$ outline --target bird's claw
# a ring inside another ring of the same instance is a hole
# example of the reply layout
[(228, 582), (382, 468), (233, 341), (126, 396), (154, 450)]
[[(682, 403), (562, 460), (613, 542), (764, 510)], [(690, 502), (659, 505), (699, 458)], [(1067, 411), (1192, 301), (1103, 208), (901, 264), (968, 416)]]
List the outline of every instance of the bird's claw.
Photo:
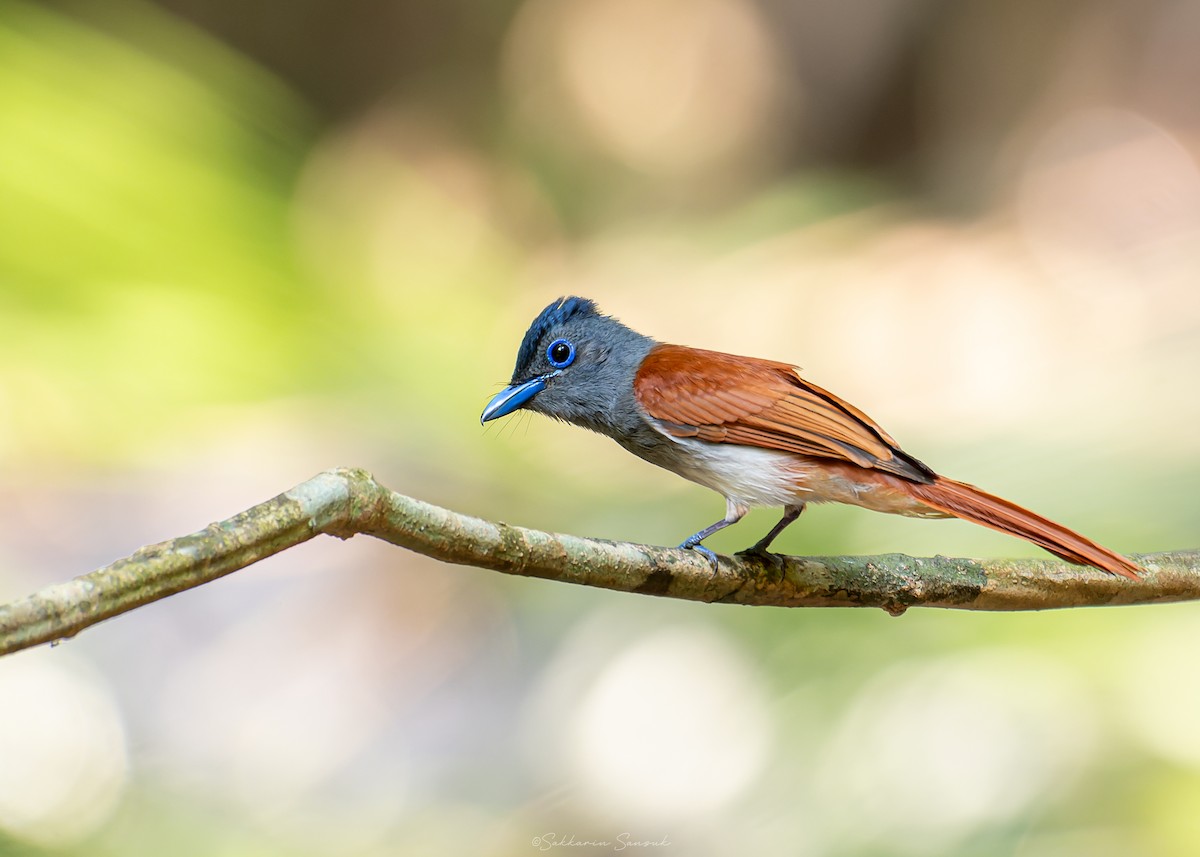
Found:
[(764, 565), (772, 568), (777, 571), (782, 571), (784, 567), (784, 562), (783, 557), (779, 554), (773, 553), (757, 544), (734, 554), (738, 557), (756, 559)]
[(717, 555), (709, 549), (699, 544), (690, 544), (687, 540), (679, 545), (679, 549), (695, 551), (706, 558), (710, 564), (714, 573), (719, 572), (719, 563)]

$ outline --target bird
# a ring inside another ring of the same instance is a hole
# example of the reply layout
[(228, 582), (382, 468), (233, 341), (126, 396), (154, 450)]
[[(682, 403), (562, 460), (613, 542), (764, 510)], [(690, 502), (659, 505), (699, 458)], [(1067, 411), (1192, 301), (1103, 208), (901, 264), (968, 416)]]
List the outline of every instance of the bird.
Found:
[(555, 300), (536, 316), (521, 341), (510, 383), (490, 400), (481, 414), (481, 425), (523, 408), (609, 436), (633, 455), (722, 494), (727, 505), (724, 517), (686, 538), (678, 547), (701, 553), (717, 572), (718, 556), (701, 543), (711, 535), (738, 522), (752, 506), (783, 507), (783, 518), (745, 553), (768, 557), (770, 543), (812, 503), (839, 502), (887, 513), (924, 518), (956, 517), (1028, 540), (1064, 560), (1135, 580), (1143, 570), (1129, 559), (1055, 522), (967, 483), (946, 478), (900, 448), (896, 441), (863, 411), (804, 378), (793, 364), (659, 342), (602, 313), (593, 300), (573, 295)]

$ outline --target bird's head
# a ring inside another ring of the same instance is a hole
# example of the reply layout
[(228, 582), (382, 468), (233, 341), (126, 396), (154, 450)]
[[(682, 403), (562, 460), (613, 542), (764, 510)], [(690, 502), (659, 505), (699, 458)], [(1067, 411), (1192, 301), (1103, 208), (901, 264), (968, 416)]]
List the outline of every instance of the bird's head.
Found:
[(523, 338), (509, 386), (494, 396), (481, 414), (481, 422), (487, 422), (524, 408), (599, 431), (606, 431), (623, 404), (630, 400), (634, 372), (655, 341), (631, 330), (612, 317), (601, 314), (593, 301), (578, 296), (555, 300), (535, 318)]

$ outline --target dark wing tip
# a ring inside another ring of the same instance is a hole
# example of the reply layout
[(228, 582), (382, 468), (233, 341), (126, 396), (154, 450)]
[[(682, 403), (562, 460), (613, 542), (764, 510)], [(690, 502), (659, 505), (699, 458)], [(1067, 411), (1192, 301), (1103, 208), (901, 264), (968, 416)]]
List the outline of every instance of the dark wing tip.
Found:
[(932, 484), (938, 477), (936, 472), (919, 460), (900, 449), (892, 446), (893, 458), (889, 461), (875, 466), (879, 469), (886, 470), (906, 478), (914, 482), (924, 484)]

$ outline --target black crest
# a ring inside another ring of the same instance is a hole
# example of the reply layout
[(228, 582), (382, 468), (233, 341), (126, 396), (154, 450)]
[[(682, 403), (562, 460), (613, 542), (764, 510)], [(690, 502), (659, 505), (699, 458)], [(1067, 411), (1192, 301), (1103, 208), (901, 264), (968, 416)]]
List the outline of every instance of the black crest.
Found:
[(547, 331), (573, 318), (599, 315), (596, 305), (591, 299), (571, 296), (557, 299), (544, 309), (535, 319), (527, 331), (519, 348), (512, 382), (518, 382), (523, 370), (533, 361), (538, 344)]

